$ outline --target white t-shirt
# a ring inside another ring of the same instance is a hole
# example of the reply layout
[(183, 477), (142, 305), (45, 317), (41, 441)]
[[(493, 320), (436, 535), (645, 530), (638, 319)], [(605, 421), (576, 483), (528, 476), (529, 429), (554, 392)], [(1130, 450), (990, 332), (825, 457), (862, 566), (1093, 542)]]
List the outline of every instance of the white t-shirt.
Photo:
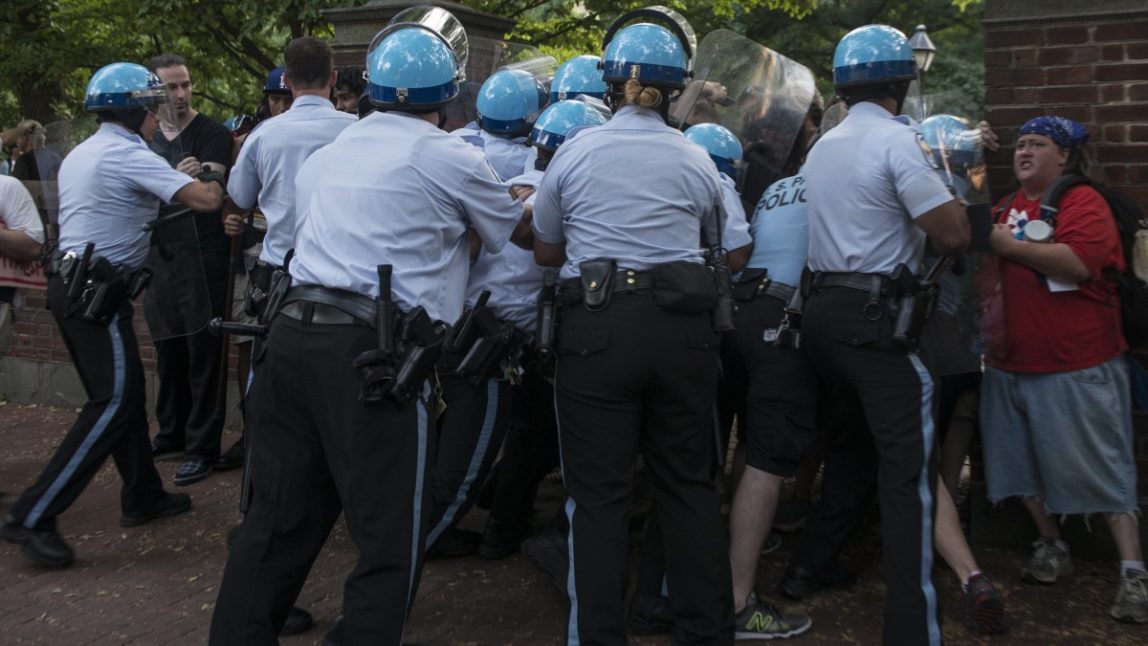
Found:
[(10, 176), (0, 175), (0, 219), (6, 229), (21, 231), (39, 243), (44, 243), (45, 236), (42, 222), (32, 197), (21, 181)]

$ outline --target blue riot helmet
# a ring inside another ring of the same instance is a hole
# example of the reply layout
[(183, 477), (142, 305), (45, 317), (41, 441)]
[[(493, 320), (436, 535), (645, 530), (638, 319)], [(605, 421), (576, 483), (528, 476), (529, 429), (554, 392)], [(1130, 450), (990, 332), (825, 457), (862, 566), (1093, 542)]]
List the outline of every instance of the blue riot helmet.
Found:
[(372, 41), (366, 57), (367, 90), (371, 103), (384, 109), (418, 111), (432, 111), (448, 103), (458, 95), (460, 82), (465, 79), (466, 35), (458, 21), (446, 10), (430, 7), (416, 7), (398, 14)]
[(562, 100), (571, 99), (579, 95), (584, 95), (600, 99), (604, 97), (607, 89), (600, 64), (602, 59), (591, 55), (581, 55), (568, 60), (559, 67), (551, 83), (550, 92), (550, 103), (555, 103)]
[(91, 77), (86, 90), (84, 109), (89, 112), (125, 112), (137, 110), (155, 111), (169, 103), (168, 95), (164, 85), (155, 74), (138, 64), (125, 62), (120, 62), (104, 66)]
[[(662, 7), (647, 7), (624, 14), (613, 23), (604, 36), (602, 61), (603, 79), (609, 84), (621, 84), (633, 78), (644, 85), (681, 89), (685, 87), (691, 76), (691, 62), (697, 48), (697, 39), (690, 24), (678, 12)], [(631, 24), (635, 20), (646, 21)]]
[(503, 136), (516, 136), (527, 132), (548, 102), (548, 93), (545, 87), (536, 76), (524, 70), (504, 68), (497, 71), (482, 84), (476, 103), (479, 127), (487, 132)]
[(269, 72), (265, 85), (263, 90), (264, 94), (277, 94), (290, 95), (291, 91), (285, 82), (284, 78), (285, 68), (281, 67), (276, 67)]
[(603, 125), (608, 119), (608, 113), (604, 112), (604, 105), (599, 109), (589, 102), (578, 100), (563, 100), (548, 106), (537, 119), (530, 134), (530, 143), (540, 150), (554, 151), (563, 144), (569, 134), (575, 129)]
[(684, 133), (686, 138), (705, 149), (720, 171), (735, 180), (738, 176), (743, 153), (742, 145), (736, 136), (728, 129), (720, 125), (712, 123), (704, 123), (689, 127)]
[(925, 141), (931, 149), (939, 167), (947, 169), (955, 174), (964, 175), (970, 167), (977, 164), (977, 156), (980, 146), (980, 133), (972, 128), (965, 119), (947, 114), (938, 114), (930, 117), (921, 122), (920, 129)]
[(120, 62), (107, 65), (98, 70), (91, 78), (86, 89), (84, 107), (86, 111), (108, 116), (138, 135), (148, 113), (156, 114), (157, 119), (173, 123), (177, 121), (173, 114), (166, 114), (170, 107), (168, 94), (165, 86), (154, 73), (135, 63)]
[(896, 98), (901, 104), (909, 82), (917, 78), (917, 70), (912, 50), (905, 36), (897, 29), (883, 25), (865, 25), (846, 34), (837, 45), (834, 57), (834, 83), (840, 95), (851, 105), (861, 100), (886, 96)]

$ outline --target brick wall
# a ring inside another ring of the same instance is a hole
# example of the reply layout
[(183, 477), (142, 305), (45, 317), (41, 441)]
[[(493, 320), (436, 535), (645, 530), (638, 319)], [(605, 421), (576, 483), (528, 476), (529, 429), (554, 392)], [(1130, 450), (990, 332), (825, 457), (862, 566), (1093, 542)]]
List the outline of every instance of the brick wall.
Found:
[[(1058, 114), (1084, 123), (1090, 131), (1092, 151), (1112, 186), (1133, 196), (1148, 213), (1148, 3), (1092, 3), (1075, 7), (1076, 15), (1051, 16), (1038, 11), (1031, 17), (1013, 14), (994, 18), (994, 5), (1009, 5), (1015, 13), (1018, 2), (986, 2), (985, 41), (986, 118), (1001, 136), (1006, 148), (990, 158), (990, 181), (998, 196), (1012, 183), (1011, 148), (1017, 127), (1029, 118), (1043, 114)], [(1093, 6), (1106, 11), (1088, 14)]]
[[(986, 98), (984, 115), (1001, 137), (1003, 150), (989, 157), (989, 179), (995, 197), (999, 198), (1014, 184), (1011, 158), (1016, 129), (1030, 117), (1054, 113), (1077, 120), (1089, 127), (1091, 151), (1111, 186), (1134, 197), (1148, 214), (1148, 4), (1142, 0), (1094, 0), (1086, 4), (1075, 0), (986, 0), (984, 25)], [(1141, 504), (1148, 505), (1148, 411), (1138, 411), (1134, 416), (1135, 449), (1140, 476), (1139, 483)], [(1135, 354), (1148, 367), (1148, 351), (1140, 350)]]

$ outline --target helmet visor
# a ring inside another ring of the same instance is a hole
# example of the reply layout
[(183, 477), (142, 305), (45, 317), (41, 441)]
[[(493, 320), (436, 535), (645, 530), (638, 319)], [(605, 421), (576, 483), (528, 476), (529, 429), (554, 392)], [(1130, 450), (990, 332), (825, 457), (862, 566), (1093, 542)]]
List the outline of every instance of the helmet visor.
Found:
[(454, 53), (460, 70), (460, 81), (465, 80), (465, 72), (469, 51), (468, 37), (462, 24), (455, 16), (445, 9), (423, 5), (409, 8), (398, 13), (388, 22), (387, 26), (376, 35), (368, 48), (368, 52), (373, 51), (384, 38), (398, 29), (415, 26), (426, 29), (434, 33), (446, 43)]

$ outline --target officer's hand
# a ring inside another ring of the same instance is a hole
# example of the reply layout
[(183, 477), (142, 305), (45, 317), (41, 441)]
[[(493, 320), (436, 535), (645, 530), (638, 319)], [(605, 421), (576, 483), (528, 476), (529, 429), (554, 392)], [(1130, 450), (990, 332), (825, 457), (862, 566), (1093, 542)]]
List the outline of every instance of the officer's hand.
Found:
[(196, 157), (188, 156), (180, 161), (176, 166), (176, 170), (187, 174), (193, 177), (198, 176), (203, 170), (202, 165)]
[(245, 220), (244, 215), (232, 213), (224, 216), (223, 220), (224, 232), (230, 237), (237, 237), (242, 234), (245, 229)]
[(515, 200), (524, 201), (536, 192), (535, 191), (534, 187), (523, 185), (515, 185), (510, 188), (511, 195)]
[(1004, 253), (1011, 245), (1015, 245), (1018, 241), (1007, 224), (1001, 223), (996, 223), (990, 232), (989, 241), (991, 250), (998, 255), (1005, 255)]
[(999, 138), (988, 122), (983, 120), (978, 123), (978, 127), (984, 147), (988, 150), (994, 152), (1000, 149)]

